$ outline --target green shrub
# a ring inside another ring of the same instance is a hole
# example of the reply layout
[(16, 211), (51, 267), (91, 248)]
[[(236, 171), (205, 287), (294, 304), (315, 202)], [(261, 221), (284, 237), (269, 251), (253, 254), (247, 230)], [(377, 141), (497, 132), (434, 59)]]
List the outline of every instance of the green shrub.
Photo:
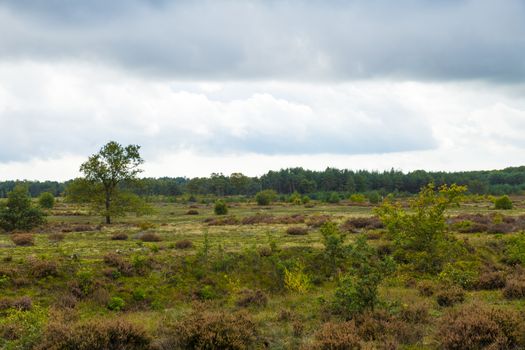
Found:
[(226, 203), (222, 200), (218, 200), (215, 202), (214, 209), (214, 213), (217, 215), (225, 215), (228, 213), (228, 209)]
[(378, 286), (386, 275), (393, 271), (393, 263), (390, 258), (381, 259), (378, 257), (374, 248), (370, 247), (366, 241), (366, 237), (360, 236), (352, 249), (350, 258), (351, 262), (351, 268), (349, 273), (342, 278), (339, 282), (335, 292), (335, 297), (333, 306), (336, 312), (342, 314), (347, 318), (351, 318), (368, 310), (373, 310), (378, 302)]
[(352, 194), (349, 198), (350, 201), (354, 203), (364, 203), (366, 201), (366, 197), (362, 194), (361, 194), (355, 193), (357, 194)]
[(107, 306), (109, 310), (115, 311), (119, 311), (123, 309), (125, 305), (125, 301), (121, 298), (115, 296), (110, 299)]
[(495, 199), (494, 204), (495, 209), (508, 210), (512, 209), (513, 208), (513, 204), (509, 197), (506, 195), (505, 195)]
[(7, 231), (18, 230), (29, 230), (44, 223), (45, 221), (43, 212), (39, 208), (35, 207), (31, 204), (31, 199), (27, 188), (21, 185), (17, 185), (12, 191), (8, 193), (8, 198), (5, 206), (0, 206), (0, 228), (1, 228)]
[(303, 204), (301, 195), (297, 192), (293, 192), (288, 199), (289, 202), (295, 205), (299, 205)]
[(323, 243), (325, 247), (325, 256), (329, 262), (334, 272), (341, 260), (343, 260), (345, 256), (344, 239), (345, 241), (346, 234), (341, 232), (336, 224), (332, 222), (328, 221), (323, 224), (320, 229), (323, 239)]
[(447, 263), (439, 274), (439, 278), (442, 282), (456, 284), (464, 288), (469, 288), (473, 286), (476, 282), (478, 278), (479, 271), (479, 267), (477, 262), (464, 261), (457, 261), (453, 263)]
[(265, 206), (263, 205), (268, 205), (274, 201), (277, 197), (277, 193), (273, 190), (265, 190), (258, 192), (255, 197), (255, 199), (258, 205)]
[(55, 203), (55, 199), (53, 195), (49, 192), (45, 192), (41, 193), (38, 199), (39, 206), (46, 209), (52, 209)]
[(379, 193), (375, 191), (374, 192), (370, 192), (368, 195), (368, 200), (370, 204), (377, 204), (381, 201), (381, 197)]
[(387, 228), (389, 233), (393, 240), (397, 251), (396, 256), (400, 261), (412, 264), (416, 270), (428, 273), (440, 273), (446, 260), (453, 257), (450, 245), (447, 240), (449, 236), (446, 230), (445, 211), (452, 206), (459, 204), (462, 194), (467, 189), (463, 186), (452, 185), (440, 187), (439, 191), (435, 191), (435, 186), (431, 183), (422, 189), (417, 198), (410, 202), (411, 211), (406, 210), (398, 203), (393, 203), (387, 200), (375, 211)]
[(340, 202), (340, 197), (338, 193), (336, 192), (331, 192), (326, 198), (326, 202), (330, 203), (335, 204)]
[(299, 293), (304, 293), (311, 288), (311, 282), (310, 278), (304, 271), (304, 266), (298, 263), (294, 268), (290, 270), (285, 268), (284, 273), (284, 282), (285, 286), (289, 291)]

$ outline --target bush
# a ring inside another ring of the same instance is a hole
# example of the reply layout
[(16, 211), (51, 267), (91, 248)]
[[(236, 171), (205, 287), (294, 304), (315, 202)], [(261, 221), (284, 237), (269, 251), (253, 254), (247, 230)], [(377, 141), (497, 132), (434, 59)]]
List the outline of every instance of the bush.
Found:
[(505, 286), (503, 290), (503, 294), (505, 298), (510, 299), (520, 299), (525, 297), (525, 279), (517, 277), (513, 277), (515, 278), (508, 278), (505, 284)]
[(218, 200), (215, 202), (214, 209), (214, 213), (217, 215), (225, 215), (228, 213), (228, 209), (226, 203), (222, 200)]
[(427, 280), (423, 280), (418, 283), (416, 287), (419, 292), (421, 296), (429, 297), (433, 295), (435, 291), (435, 287), (433, 282)]
[(362, 341), (357, 332), (357, 329), (353, 321), (348, 321), (350, 322), (336, 323), (330, 322), (324, 323), (314, 336), (315, 339), (312, 345), (309, 346), (308, 349), (317, 350), (355, 350), (362, 349), (361, 341)]
[(332, 222), (325, 222), (320, 229), (323, 239), (323, 243), (325, 247), (325, 256), (328, 260), (333, 270), (335, 271), (340, 262), (345, 256), (345, 250), (343, 246), (346, 235), (340, 232), (337, 225)]
[(494, 208), (496, 209), (505, 210), (509, 210), (513, 208), (513, 204), (509, 197), (506, 195), (504, 195), (494, 200)]
[(187, 215), (199, 215), (199, 214), (198, 210), (194, 209), (191, 209), (187, 211), (186, 214)]
[(126, 233), (122, 233), (122, 232), (120, 233), (116, 233), (111, 236), (111, 240), (126, 240), (128, 239), (128, 235)]
[(120, 349), (121, 350), (148, 350), (151, 340), (144, 329), (121, 319), (111, 320), (106, 320), (98, 318), (89, 322), (77, 324), (72, 326), (67, 322), (51, 321), (43, 333), (41, 341), (36, 347), (37, 350), (57, 350), (64, 349), (95, 350)]
[(0, 299), (0, 311), (4, 311), (11, 308), (16, 309), (22, 311), (28, 311), (32, 309), (33, 305), (32, 303), (32, 299), (28, 296), (22, 296), (24, 297), (14, 298), (15, 299), (9, 298), (4, 298)]
[(162, 238), (157, 234), (153, 232), (146, 232), (140, 236), (140, 239), (144, 242), (157, 242), (162, 241)]
[(338, 193), (336, 192), (332, 192), (327, 196), (326, 201), (326, 202), (330, 203), (335, 204), (340, 202), (340, 197)]
[(265, 190), (258, 192), (255, 197), (257, 204), (263, 206), (268, 205), (274, 201), (277, 197), (277, 193), (273, 190)]
[(239, 298), (236, 303), (238, 307), (259, 306), (267, 306), (268, 298), (264, 292), (260, 290), (254, 290), (246, 289), (242, 291), (241, 290)]
[(38, 202), (40, 207), (48, 209), (52, 209), (54, 205), (55, 201), (54, 195), (49, 192), (44, 192), (42, 193), (41, 193), (38, 199)]
[(352, 194), (349, 198), (350, 201), (354, 203), (364, 203), (366, 201), (366, 197), (362, 194)]
[(111, 297), (111, 298), (109, 301), (107, 306), (109, 310), (115, 311), (119, 311), (123, 309), (125, 305), (125, 301), (122, 298), (118, 297)]
[(463, 302), (465, 298), (465, 293), (463, 289), (459, 287), (455, 286), (448, 286), (441, 289), (436, 295), (436, 300), (438, 304), (443, 307), (449, 307), (459, 303)]
[(294, 226), (293, 227), (289, 227), (286, 229), (286, 233), (289, 235), (305, 235), (308, 233), (308, 229), (304, 227)]
[(484, 272), (479, 275), (477, 280), (474, 285), (475, 288), (481, 290), (488, 290), (499, 289), (504, 287), (506, 282), (505, 274), (500, 271), (490, 271), (488, 272)]
[(32, 206), (29, 193), (26, 187), (18, 184), (12, 191), (8, 193), (8, 197), (7, 204), (3, 207), (0, 206), (0, 228), (1, 228), (7, 231), (17, 230), (29, 230), (44, 223), (45, 221), (43, 212), (38, 208)]
[(52, 260), (33, 258), (35, 257), (29, 257), (28, 262), (30, 273), (33, 277), (38, 278), (42, 278), (50, 276), (58, 276), (58, 265), (56, 261)]
[(393, 203), (387, 200), (375, 211), (386, 227), (395, 244), (400, 257), (410, 253), (410, 257), (399, 260), (412, 264), (415, 270), (428, 273), (439, 273), (447, 259), (450, 259), (450, 253), (445, 247), (449, 243), (447, 239), (445, 212), (449, 208), (460, 203), (462, 193), (466, 191), (465, 186), (458, 186), (454, 184), (450, 186), (441, 186), (437, 192), (432, 183), (422, 189), (416, 198), (410, 202), (411, 211), (406, 210), (398, 203)]
[(375, 191), (374, 192), (370, 192), (368, 195), (368, 200), (370, 204), (377, 204), (381, 201), (381, 197), (379, 193)]
[(172, 327), (165, 329), (166, 336), (160, 349), (223, 349), (242, 350), (255, 348), (257, 341), (258, 332), (255, 324), (248, 315), (243, 313), (217, 312), (197, 310), (178, 322)]
[(358, 238), (356, 244), (352, 248), (350, 257), (351, 261), (351, 266), (350, 273), (341, 278), (335, 292), (335, 297), (333, 306), (335, 311), (347, 317), (353, 317), (366, 311), (374, 309), (378, 302), (378, 287), (385, 276), (393, 270), (392, 262), (389, 258), (379, 259), (374, 248), (370, 247), (366, 241), (364, 236)]
[(21, 233), (19, 234), (13, 234), (11, 235), (11, 239), (15, 245), (20, 246), (33, 246), (34, 244), (34, 238), (32, 234), (26, 233)]
[(310, 278), (304, 271), (304, 266), (299, 264), (290, 270), (285, 268), (284, 273), (284, 284), (287, 289), (292, 292), (301, 293), (305, 293), (311, 286), (311, 282)]
[(180, 249), (188, 249), (193, 247), (193, 242), (187, 239), (186, 239), (184, 240), (180, 240), (175, 243), (175, 248)]
[(480, 305), (472, 305), (449, 313), (442, 318), (438, 330), (438, 337), (442, 349), (447, 350), (454, 350), (463, 349), (467, 350), (488, 349), (510, 349), (523, 348), (523, 324), (516, 312), (509, 310), (488, 309)]

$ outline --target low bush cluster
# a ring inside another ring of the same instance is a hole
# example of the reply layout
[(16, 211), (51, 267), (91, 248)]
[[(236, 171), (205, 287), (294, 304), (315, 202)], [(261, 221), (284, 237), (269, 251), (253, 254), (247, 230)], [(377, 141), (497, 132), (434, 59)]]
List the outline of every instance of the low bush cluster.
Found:
[(121, 319), (111, 320), (99, 319), (82, 323), (72, 324), (62, 321), (51, 321), (45, 329), (41, 340), (35, 348), (37, 350), (64, 350), (68, 349), (85, 350), (105, 350), (110, 349), (133, 350), (143, 350), (150, 349), (151, 338), (147, 334), (144, 329), (136, 325)]
[(234, 313), (206, 311), (199, 308), (181, 320), (172, 324), (168, 324), (162, 329), (156, 347), (161, 350), (182, 349), (221, 349), (244, 350), (256, 348), (258, 341), (258, 331), (256, 325), (248, 315), (244, 313)]
[(441, 320), (438, 331), (438, 338), (440, 343), (440, 347), (445, 350), (457, 350), (462, 349), (467, 350), (490, 349), (516, 349), (525, 347), (524, 336), (524, 325), (522, 320), (517, 313), (511, 310), (490, 309), (480, 305), (472, 305), (447, 313)]
[(152, 232), (146, 232), (141, 235), (140, 238), (143, 242), (157, 242), (162, 241), (162, 237), (156, 233)]
[(296, 226), (291, 226), (293, 227), (289, 227), (286, 229), (286, 233), (289, 235), (304, 235), (308, 234), (308, 229), (304, 227)]
[(465, 299), (465, 291), (461, 288), (457, 286), (443, 286), (436, 294), (436, 300), (439, 306), (445, 307), (449, 307), (459, 303), (462, 303)]
[(33, 246), (34, 244), (34, 238), (32, 234), (28, 233), (17, 233), (11, 235), (11, 239), (15, 245), (20, 246)]
[(175, 248), (180, 249), (189, 249), (193, 247), (193, 242), (187, 239), (183, 239), (185, 240), (180, 240), (175, 243)]
[(370, 217), (358, 217), (349, 219), (344, 222), (340, 227), (341, 230), (344, 231), (355, 233), (359, 232), (363, 230), (379, 229), (384, 228), (384, 226), (380, 219), (376, 216), (372, 216)]

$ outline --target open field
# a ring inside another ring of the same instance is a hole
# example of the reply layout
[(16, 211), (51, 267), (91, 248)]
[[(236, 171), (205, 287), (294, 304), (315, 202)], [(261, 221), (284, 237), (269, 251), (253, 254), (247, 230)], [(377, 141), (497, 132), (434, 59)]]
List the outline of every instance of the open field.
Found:
[[(0, 347), (8, 349), (38, 348), (42, 338), (52, 338), (59, 324), (68, 326), (86, 324), (90, 319), (102, 324), (106, 319), (126, 320), (143, 329), (152, 349), (168, 349), (177, 346), (182, 329), (191, 334), (191, 322), (198, 322), (204, 329), (215, 311), (235, 316), (237, 333), (233, 338), (254, 337), (249, 343), (238, 342), (232, 349), (253, 348), (283, 349), (310, 348), (357, 349), (349, 345), (323, 345), (318, 339), (328, 335), (321, 333), (322, 325), (344, 324), (345, 317), (331, 310), (330, 305), (340, 277), (348, 271), (344, 263), (333, 273), (325, 266), (323, 239), (318, 227), (325, 221), (334, 221), (346, 232), (345, 245), (353, 245), (358, 237), (364, 235), (369, 245), (383, 256), (392, 254), (392, 246), (385, 229), (379, 226), (352, 227), (352, 219), (373, 216), (374, 206), (315, 203), (309, 207), (278, 202), (264, 208), (250, 203), (229, 203), (229, 215), (220, 217), (213, 214), (213, 204), (154, 203), (155, 214), (140, 217), (128, 216), (110, 225), (102, 225), (102, 218), (89, 215), (85, 208), (59, 201), (49, 213), (48, 224), (33, 231), (34, 245), (15, 246), (11, 234), (0, 234)], [(506, 255), (509, 241), (523, 230), (520, 216), (525, 214), (522, 197), (514, 197), (514, 210), (495, 211), (489, 201), (468, 202), (446, 213), (450, 217), (480, 214), (489, 223), (477, 232), (467, 233), (464, 222), (474, 219), (448, 220), (456, 240), (470, 252), (464, 266), (452, 260), (448, 272), (455, 275), (420, 273), (401, 263), (382, 280), (379, 289), (379, 304), (358, 329), (359, 347), (367, 349), (432, 349), (442, 347), (442, 321), (451, 311), (472, 305), (524, 311), (525, 286), (519, 296), (505, 297), (504, 292), (512, 280), (523, 285), (522, 272), (517, 262), (507, 262)], [(439, 294), (452, 287), (461, 289), (459, 301), (439, 306)], [(295, 289), (286, 282), (286, 272), (306, 275), (309, 282)], [(491, 273), (503, 281), (493, 286), (479, 282)], [(305, 228), (296, 234), (286, 233), (290, 227)], [(185, 343), (187, 348), (200, 348), (196, 343)], [(181, 327), (181, 320), (189, 320)], [(383, 311), (387, 316), (376, 316)], [(187, 215), (193, 209), (197, 214)], [(135, 348), (148, 348), (139, 344)]]

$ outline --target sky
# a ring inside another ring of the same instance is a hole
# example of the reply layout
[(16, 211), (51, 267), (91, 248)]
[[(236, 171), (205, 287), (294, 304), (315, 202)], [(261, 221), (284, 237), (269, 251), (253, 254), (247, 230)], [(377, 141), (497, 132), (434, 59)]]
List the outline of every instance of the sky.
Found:
[(309, 0), (211, 0), (207, 1), (165, 0), (0, 0), (0, 179), (65, 180), (79, 176), (79, 165), (111, 139), (124, 145), (139, 144), (145, 161), (143, 176), (208, 176), (213, 172), (241, 172), (252, 177), (275, 169), (299, 166), (319, 170), (329, 167), (376, 170), (463, 170), (494, 169), (525, 164), (525, 2), (518, 0)]

